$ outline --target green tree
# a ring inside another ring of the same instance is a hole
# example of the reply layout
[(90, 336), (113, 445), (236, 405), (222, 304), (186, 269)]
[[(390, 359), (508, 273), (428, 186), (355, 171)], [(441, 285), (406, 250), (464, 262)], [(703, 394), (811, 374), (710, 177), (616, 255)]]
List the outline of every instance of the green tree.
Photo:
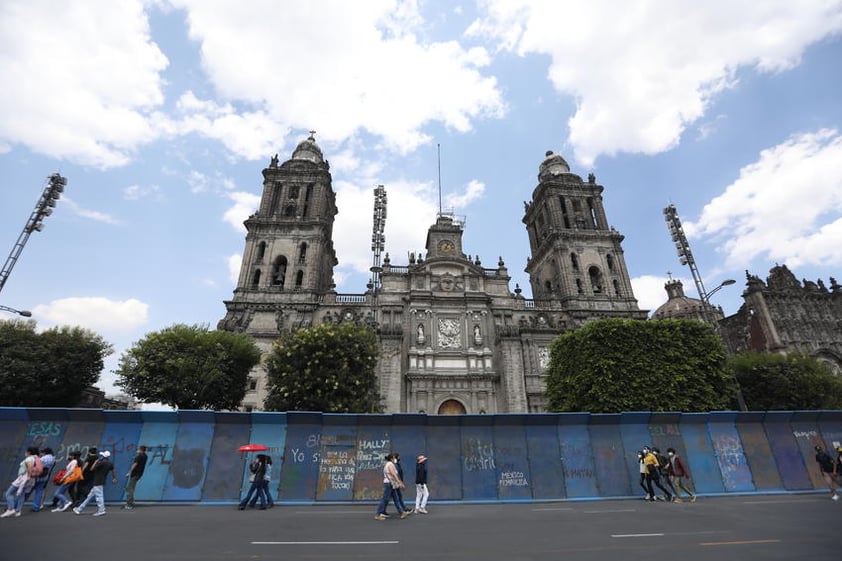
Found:
[(591, 322), (579, 329), (562, 335), (551, 344), (547, 383), (548, 408), (554, 411), (586, 411), (600, 413), (631, 411), (699, 411), (720, 410), (730, 407), (736, 388), (732, 377), (725, 367), (725, 350), (720, 339), (709, 325), (695, 320), (658, 320), (648, 321), (609, 319)]
[(37, 334), (35, 321), (12, 320), (0, 322), (0, 405), (7, 406), (51, 407), (73, 407), (78, 404), (85, 389), (97, 382), (104, 365), (104, 359), (113, 352), (113, 347), (98, 334), (80, 327), (58, 326)]
[(375, 372), (378, 345), (376, 335), (369, 327), (348, 323), (325, 323), (314, 327), (285, 333), (275, 342), (266, 362), (269, 385), (269, 394), (264, 403), (265, 410), (290, 411), (318, 411), (336, 413), (357, 413), (376, 412), (380, 410), (380, 402)]
[(117, 385), (142, 402), (151, 403), (158, 402), (181, 409), (204, 409), (229, 410), (237, 408), (245, 396), (250, 370), (260, 362), (261, 352), (251, 338), (244, 334), (225, 331), (209, 331), (207, 326), (177, 324), (147, 335), (124, 353), (115, 372), (119, 377)]
[(802, 354), (794, 353), (783, 355), (775, 353), (745, 353), (729, 357), (728, 363), (740, 385), (747, 407), (751, 410), (797, 410), (838, 409), (842, 408), (842, 377), (834, 374), (828, 366), (819, 360)]

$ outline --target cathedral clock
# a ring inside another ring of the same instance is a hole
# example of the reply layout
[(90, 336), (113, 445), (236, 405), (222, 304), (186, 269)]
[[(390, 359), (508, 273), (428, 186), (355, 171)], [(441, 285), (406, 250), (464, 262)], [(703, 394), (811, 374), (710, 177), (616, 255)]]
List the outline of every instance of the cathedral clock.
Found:
[(449, 240), (443, 240), (439, 242), (438, 246), (438, 250), (444, 253), (449, 253), (451, 252), (456, 248), (453, 242)]

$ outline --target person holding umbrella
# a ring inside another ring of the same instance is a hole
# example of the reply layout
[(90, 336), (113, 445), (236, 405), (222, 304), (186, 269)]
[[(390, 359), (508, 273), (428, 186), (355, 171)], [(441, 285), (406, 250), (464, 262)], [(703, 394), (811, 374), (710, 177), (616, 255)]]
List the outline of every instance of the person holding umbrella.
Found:
[(250, 480), (251, 484), (246, 496), (241, 500), (238, 506), (238, 510), (244, 510), (255, 492), (260, 500), (260, 510), (266, 510), (266, 497), (263, 491), (267, 465), (266, 459), (266, 455), (262, 454), (258, 454), (254, 460), (250, 463), (249, 468), (251, 472)]

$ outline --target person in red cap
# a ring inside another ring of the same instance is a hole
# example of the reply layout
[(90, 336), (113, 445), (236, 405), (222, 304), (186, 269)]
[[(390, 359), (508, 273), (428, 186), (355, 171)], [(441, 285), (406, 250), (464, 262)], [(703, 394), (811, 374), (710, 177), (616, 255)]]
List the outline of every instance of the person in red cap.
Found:
[(429, 492), (427, 484), (428, 477), (427, 468), (427, 457), (423, 455), (419, 455), (416, 464), (416, 489), (415, 508), (413, 512), (427, 514), (426, 506), (429, 496)]

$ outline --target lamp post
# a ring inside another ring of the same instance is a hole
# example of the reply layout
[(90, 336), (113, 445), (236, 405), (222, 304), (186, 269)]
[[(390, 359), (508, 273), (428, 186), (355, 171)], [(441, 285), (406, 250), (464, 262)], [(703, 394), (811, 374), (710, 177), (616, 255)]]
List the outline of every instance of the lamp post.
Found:
[(12, 313), (17, 314), (23, 317), (31, 317), (32, 313), (27, 310), (18, 310), (4, 305), (0, 305), (0, 311), (4, 311)]
[[(705, 312), (706, 314), (710, 313), (712, 318), (715, 331), (721, 336), (719, 325), (710, 301), (711, 296), (726, 286), (734, 285), (737, 282), (733, 279), (725, 279), (715, 288), (706, 294), (705, 298), (703, 301), (705, 305)], [(738, 406), (740, 411), (748, 411), (747, 406), (744, 399), (739, 381), (734, 373), (734, 381), (736, 385), (736, 395)]]

